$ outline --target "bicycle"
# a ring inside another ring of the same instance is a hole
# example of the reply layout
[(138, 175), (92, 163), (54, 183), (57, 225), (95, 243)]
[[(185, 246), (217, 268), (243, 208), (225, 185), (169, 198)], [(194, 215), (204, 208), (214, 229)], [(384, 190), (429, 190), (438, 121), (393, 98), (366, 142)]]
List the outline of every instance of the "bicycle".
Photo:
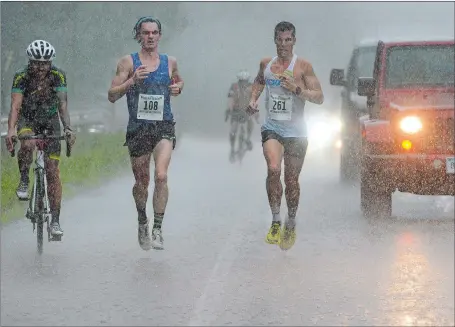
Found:
[[(234, 157), (230, 159), (232, 163), (236, 161), (236, 160), (240, 163), (241, 163), (246, 153), (246, 152), (251, 150), (251, 146), (247, 141), (245, 134), (246, 134), (246, 122), (239, 122), (238, 125), (236, 133), (236, 141), (238, 142), (237, 151), (234, 151)], [(226, 111), (225, 120), (225, 122), (228, 121), (229, 116), (233, 114), (228, 108)]]
[(13, 140), (13, 149), (11, 152), (11, 157), (15, 157), (15, 146), (18, 140), (36, 140), (36, 150), (37, 150), (35, 162), (34, 175), (32, 193), (29, 199), (29, 205), (26, 214), (26, 218), (31, 220), (33, 224), (33, 233), (37, 229), (37, 252), (42, 255), (43, 249), (43, 235), (44, 223), (47, 223), (48, 242), (55, 241), (61, 241), (61, 236), (55, 236), (50, 233), (50, 228), (51, 216), (47, 188), (47, 182), (44, 157), (44, 148), (46, 141), (54, 139), (61, 141), (66, 139), (66, 156), (70, 158), (71, 152), (71, 147), (66, 137), (66, 136), (49, 135), (45, 129), (42, 133), (32, 135), (15, 137)]
[(245, 124), (243, 123), (244, 124), (240, 124), (238, 134), (238, 147), (236, 152), (235, 150), (235, 155), (240, 164), (241, 163), (248, 149), (247, 147), (245, 135)]

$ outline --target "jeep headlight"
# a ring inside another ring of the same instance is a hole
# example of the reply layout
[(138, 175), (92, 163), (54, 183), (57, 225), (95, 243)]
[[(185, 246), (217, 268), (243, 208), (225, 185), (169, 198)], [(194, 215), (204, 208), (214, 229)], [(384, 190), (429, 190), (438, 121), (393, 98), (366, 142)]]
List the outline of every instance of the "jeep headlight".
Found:
[(331, 127), (329, 123), (322, 121), (321, 121), (309, 124), (309, 128), (308, 135), (309, 133), (309, 138), (315, 141), (325, 140), (330, 134)]
[(400, 121), (400, 126), (401, 130), (407, 133), (412, 134), (419, 132), (422, 128), (422, 121), (417, 117), (413, 116), (409, 116), (404, 118)]

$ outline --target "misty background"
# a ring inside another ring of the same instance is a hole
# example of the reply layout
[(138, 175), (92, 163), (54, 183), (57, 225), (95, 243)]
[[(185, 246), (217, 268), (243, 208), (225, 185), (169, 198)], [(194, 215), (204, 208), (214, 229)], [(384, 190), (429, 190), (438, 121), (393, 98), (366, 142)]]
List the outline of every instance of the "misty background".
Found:
[[(156, 16), (162, 23), (162, 36), (159, 51), (176, 57), (185, 83), (185, 89), (181, 96), (173, 99), (173, 108), (177, 115), (177, 128), (183, 129), (184, 133), (226, 137), (229, 125), (224, 122), (224, 112), (227, 106), (227, 92), (239, 69), (245, 68), (249, 70), (253, 80), (262, 57), (275, 55), (273, 36), (274, 27), (279, 21), (288, 20), (296, 26), (297, 43), (295, 47), (295, 53), (309, 60), (321, 82), (326, 99), (323, 108), (336, 112), (338, 108), (340, 88), (329, 86), (329, 76), (331, 68), (346, 68), (353, 45), (363, 39), (398, 37), (427, 38), (454, 37), (454, 2), (308, 2), (292, 3), (276, 2), (107, 2), (1, 2), (1, 40), (2, 118), (8, 114), (10, 103), (10, 89), (14, 73), (28, 62), (24, 51), (29, 43), (36, 39), (47, 39), (57, 50), (56, 65), (66, 71), (69, 85), (69, 110), (96, 113), (102, 110), (116, 110), (118, 122), (126, 127), (127, 117), (126, 102), (124, 98), (114, 105), (107, 101), (107, 91), (115, 72), (117, 62), (120, 57), (139, 50), (139, 46), (132, 38), (132, 29), (138, 18), (147, 15)], [(322, 106), (307, 104), (306, 116), (318, 110)]]

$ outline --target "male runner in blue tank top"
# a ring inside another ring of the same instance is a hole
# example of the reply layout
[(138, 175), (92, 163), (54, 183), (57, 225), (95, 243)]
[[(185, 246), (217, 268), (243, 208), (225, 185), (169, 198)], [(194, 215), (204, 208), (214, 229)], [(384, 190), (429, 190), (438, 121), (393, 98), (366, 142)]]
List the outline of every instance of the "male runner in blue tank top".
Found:
[[(306, 127), (304, 117), (304, 106), (306, 101), (322, 105), (324, 99), (320, 83), (314, 72), (311, 64), (293, 53), (293, 47), (296, 41), (295, 32), (295, 26), (289, 22), (281, 22), (275, 26), (274, 37), (278, 56), (261, 59), (259, 71), (254, 81), (252, 94), (248, 110), (251, 115), (258, 112), (258, 98), (266, 87), (266, 97), (265, 102), (267, 111), (265, 121), (261, 128), (263, 151), (268, 167), (266, 186), (269, 202), (273, 217), (272, 223), (265, 242), (272, 244), (279, 244), (281, 249), (286, 250), (291, 248), (295, 242), (296, 235), (295, 230), (296, 224), (295, 220), (300, 194), (299, 177), (303, 164), (308, 144)], [(284, 156), (284, 165), (285, 196), (288, 208), (288, 215), (282, 231), (281, 226), (280, 210), (283, 191), (280, 178), (281, 174), (281, 163)]]
[[(143, 250), (157, 249), (163, 249), (163, 240), (161, 227), (168, 199), (167, 173), (172, 153), (176, 143), (175, 132), (175, 124), (171, 108), (170, 97), (180, 95), (184, 84), (177, 67), (176, 58), (158, 53), (158, 44), (161, 37), (161, 23), (152, 17), (141, 17), (133, 28), (133, 36), (142, 47), (141, 51), (125, 56), (118, 61), (117, 72), (108, 93), (109, 101), (113, 103), (126, 94), (129, 114), (125, 145), (128, 146), (135, 182), (133, 189), (133, 194), (138, 214), (138, 241)], [(152, 152), (154, 157), (155, 167), (155, 185), (153, 197), (154, 219), (151, 240), (146, 209), (150, 176), (150, 162)]]

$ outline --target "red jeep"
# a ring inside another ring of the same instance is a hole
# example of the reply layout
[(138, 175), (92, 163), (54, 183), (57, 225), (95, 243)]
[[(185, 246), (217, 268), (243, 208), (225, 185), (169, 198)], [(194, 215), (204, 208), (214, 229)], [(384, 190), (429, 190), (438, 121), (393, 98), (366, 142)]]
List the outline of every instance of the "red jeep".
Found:
[(446, 41), (396, 42), (378, 42), (374, 67), (373, 77), (358, 77), (358, 95), (367, 97), (368, 115), (360, 118), (361, 147), (360, 151), (361, 199), (361, 208), (364, 216), (377, 215), (390, 217), (392, 210), (392, 192), (397, 191), (423, 195), (455, 195), (455, 161), (454, 104), (455, 100), (454, 73), (454, 39)]

